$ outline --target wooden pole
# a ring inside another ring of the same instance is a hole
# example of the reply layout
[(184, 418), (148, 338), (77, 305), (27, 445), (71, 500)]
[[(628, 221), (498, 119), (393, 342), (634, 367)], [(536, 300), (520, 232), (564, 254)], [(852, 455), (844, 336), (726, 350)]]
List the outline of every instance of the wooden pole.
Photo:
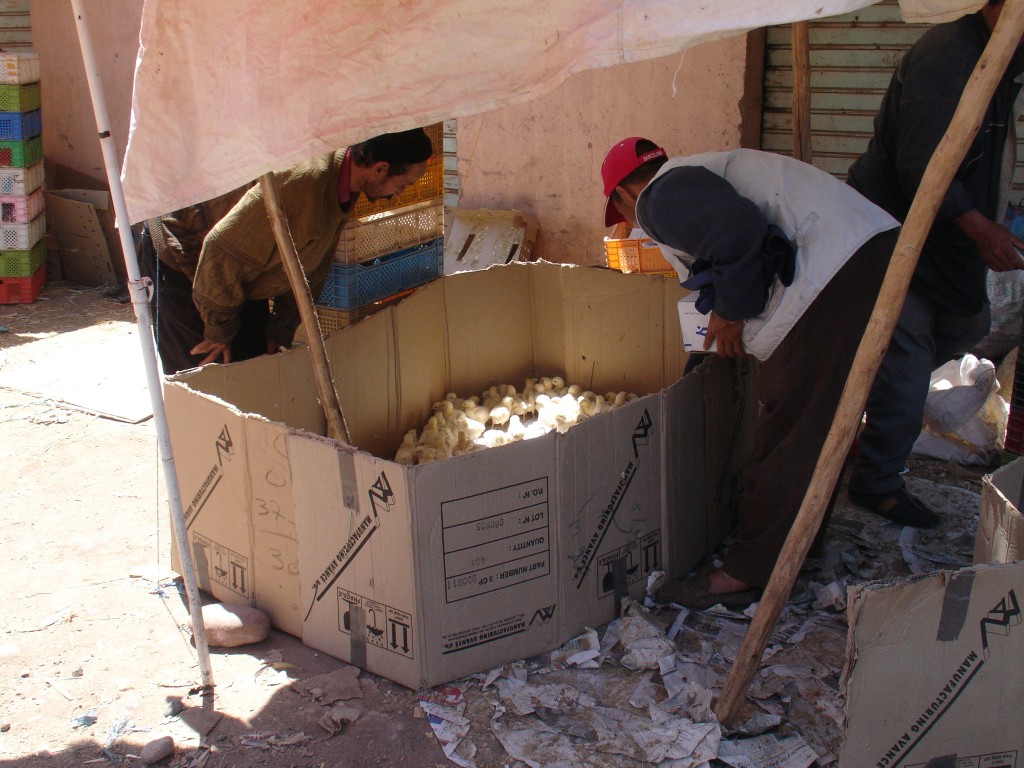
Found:
[(260, 180), (265, 204), (267, 208), (275, 238), (290, 285), (295, 298), (311, 355), (314, 375), (319, 396), (326, 418), (329, 436), (351, 444), (351, 438), (332, 379), (320, 327), (314, 308), (309, 285), (298, 258), (286, 215), (280, 202), (275, 178), (269, 173), (262, 176)]
[(810, 88), (809, 21), (793, 22), (791, 26), (791, 48), (793, 85), (792, 104), (794, 155), (797, 159), (809, 164), (812, 160), (810, 117)]
[(997, 84), (1024, 33), (1024, 0), (1007, 0), (987, 46), (965, 88), (949, 128), (933, 154), (898, 239), (891, 262), (855, 359), (836, 413), (803, 502), (779, 556), (769, 582), (714, 711), (725, 725), (734, 725), (747, 690), (819, 526), (828, 501), (862, 415), (868, 394), (901, 310), (923, 244), (950, 183), (976, 133)]

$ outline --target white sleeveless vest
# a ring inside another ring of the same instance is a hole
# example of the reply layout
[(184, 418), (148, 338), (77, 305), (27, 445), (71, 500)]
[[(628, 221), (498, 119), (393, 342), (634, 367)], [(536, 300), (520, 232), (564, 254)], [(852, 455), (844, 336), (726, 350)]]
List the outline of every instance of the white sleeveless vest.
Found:
[[(777, 278), (771, 289), (765, 310), (758, 316), (744, 320), (743, 341), (745, 350), (760, 360), (767, 359), (822, 289), (856, 251), (875, 235), (899, 227), (899, 222), (840, 180), (806, 163), (776, 154), (746, 149), (714, 152), (669, 159), (655, 178), (679, 166), (702, 166), (729, 182), (740, 194), (756, 204), (768, 221), (781, 228), (797, 246), (795, 277), (791, 285), (785, 288)], [(667, 259), (676, 265), (680, 275), (686, 275), (694, 257), (658, 243)]]

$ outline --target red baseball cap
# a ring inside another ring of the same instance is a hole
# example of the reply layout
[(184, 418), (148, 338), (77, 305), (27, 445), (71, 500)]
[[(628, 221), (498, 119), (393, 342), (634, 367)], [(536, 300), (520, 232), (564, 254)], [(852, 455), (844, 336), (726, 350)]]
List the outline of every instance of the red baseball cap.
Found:
[(639, 141), (650, 141), (640, 137), (631, 137), (621, 141), (611, 148), (604, 159), (601, 170), (605, 195), (608, 199), (605, 218), (606, 227), (625, 221), (624, 217), (616, 210), (611, 200), (611, 196), (617, 186), (628, 176), (639, 167), (655, 159), (668, 157), (665, 150), (659, 147), (638, 155), (636, 146)]

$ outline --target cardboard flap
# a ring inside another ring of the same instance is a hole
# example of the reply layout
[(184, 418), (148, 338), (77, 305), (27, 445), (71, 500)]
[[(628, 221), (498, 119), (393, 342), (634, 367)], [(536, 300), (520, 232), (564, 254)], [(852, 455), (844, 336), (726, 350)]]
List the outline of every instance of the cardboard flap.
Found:
[(533, 250), (540, 226), (533, 216), (517, 211), (454, 209), (449, 214), (445, 235), (444, 274), (449, 275), (466, 271), (485, 269), (491, 266), (508, 264), (517, 261), (527, 262), (533, 260)]
[[(65, 278), (73, 282), (89, 286), (116, 285), (124, 274), (123, 263), (118, 271), (114, 266), (109, 245), (98, 215), (96, 203), (104, 204), (103, 195), (107, 196), (104, 211), (109, 204), (109, 194), (80, 190), (63, 190), (45, 193), (45, 203), (49, 232), (57, 238), (62, 256), (62, 267)], [(120, 247), (115, 253), (120, 254)]]
[(936, 758), (956, 757), (948, 765), (1015, 766), (1022, 746), (1020, 703), (1024, 698), (1024, 629), (1021, 622), (1021, 599), (1024, 595), (1024, 562), (1010, 565), (983, 566), (891, 584), (870, 584), (855, 592), (850, 602), (851, 644), (845, 683), (847, 691), (847, 732), (839, 765), (848, 768), (938, 765)]

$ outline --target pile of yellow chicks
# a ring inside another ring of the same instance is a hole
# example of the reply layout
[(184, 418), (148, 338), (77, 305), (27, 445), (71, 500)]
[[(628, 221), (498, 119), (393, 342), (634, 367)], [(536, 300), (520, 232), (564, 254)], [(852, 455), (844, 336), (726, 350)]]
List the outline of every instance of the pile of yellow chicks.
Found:
[(453, 392), (432, 406), (432, 414), (421, 431), (412, 429), (407, 432), (395, 456), (395, 462), (407, 465), (422, 464), (516, 441), (541, 436), (553, 430), (563, 433), (585, 418), (615, 409), (639, 396), (625, 391), (599, 395), (575, 385), (567, 385), (561, 376), (526, 379), (522, 392), (513, 385), (494, 385), (480, 394), (463, 399)]

